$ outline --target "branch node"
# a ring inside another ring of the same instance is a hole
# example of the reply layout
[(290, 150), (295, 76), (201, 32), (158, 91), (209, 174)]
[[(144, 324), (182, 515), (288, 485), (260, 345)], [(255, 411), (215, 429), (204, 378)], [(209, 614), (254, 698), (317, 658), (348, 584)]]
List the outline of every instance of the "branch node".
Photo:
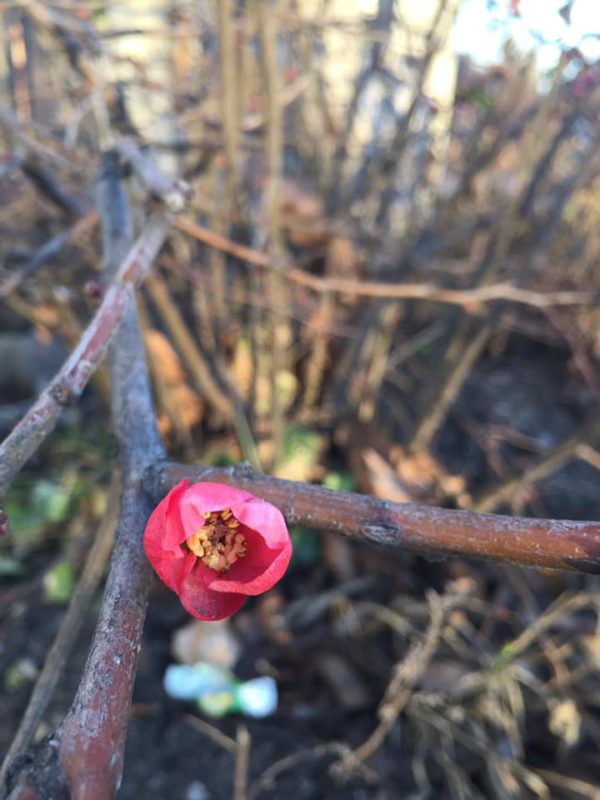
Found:
[(233, 472), (234, 476), (239, 479), (254, 477), (256, 474), (255, 470), (252, 464), (248, 461), (244, 461), (234, 466)]
[(141, 490), (155, 501), (157, 497), (162, 497), (166, 492), (166, 477), (168, 468), (174, 463), (167, 459), (155, 461), (146, 467), (143, 472), (141, 478)]
[(396, 525), (383, 522), (364, 525), (363, 530), (365, 536), (375, 542), (380, 541), (381, 544), (388, 544), (391, 540), (396, 541), (401, 533), (400, 528)]
[(59, 758), (60, 741), (59, 737), (53, 734), (28, 751), (16, 757), (9, 768), (6, 779), (6, 797), (31, 798), (38, 800), (70, 800), (70, 790)]
[(70, 386), (64, 382), (60, 382), (51, 387), (49, 391), (51, 398), (59, 405), (65, 407), (74, 406), (78, 399), (78, 393)]

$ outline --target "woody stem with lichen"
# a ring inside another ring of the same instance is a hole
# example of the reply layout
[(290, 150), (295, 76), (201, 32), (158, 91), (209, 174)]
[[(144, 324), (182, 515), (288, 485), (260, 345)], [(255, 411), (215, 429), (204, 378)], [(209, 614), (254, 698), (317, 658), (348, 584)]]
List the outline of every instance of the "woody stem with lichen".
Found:
[[(71, 709), (61, 726), (37, 748), (32, 758), (24, 759), (9, 772), (7, 790), (11, 800), (66, 796), (73, 800), (91, 800), (114, 797), (121, 778), (126, 730), (151, 577), (151, 572), (142, 547), (142, 534), (153, 505), (141, 486), (142, 475), (150, 465), (165, 454), (156, 426), (147, 369), (136, 317), (134, 289), (131, 285), (126, 288), (122, 324), (112, 346), (110, 361), (113, 390), (113, 421), (120, 448), (123, 473), (123, 485), (120, 516), (110, 570), (93, 644)], [(132, 239), (129, 207), (115, 154), (107, 153), (104, 158), (98, 189), (98, 205), (102, 226), (107, 271), (114, 270), (130, 247)]]

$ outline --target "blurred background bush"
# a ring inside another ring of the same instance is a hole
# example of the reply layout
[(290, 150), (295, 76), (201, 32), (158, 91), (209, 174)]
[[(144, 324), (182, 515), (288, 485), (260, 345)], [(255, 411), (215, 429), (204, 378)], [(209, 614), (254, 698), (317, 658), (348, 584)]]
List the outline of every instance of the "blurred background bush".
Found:
[[(99, 153), (129, 136), (166, 172), (189, 183), (190, 203), (141, 292), (141, 317), (161, 429), (174, 458), (224, 465), (244, 459), (277, 476), (367, 492), (382, 498), (555, 518), (600, 519), (599, 311), (600, 10), (594, 0), (556, 3), (531, 0), (382, 0), (75, 2), (1, 4), (0, 215), (0, 433), (6, 434), (54, 372), (87, 324), (101, 292), (100, 242), (91, 214)], [(244, 797), (351, 798), (600, 798), (599, 633), (597, 579), (454, 560), (439, 562), (377, 550), (297, 529), (293, 570), (275, 591), (248, 604), (207, 648), (205, 625), (188, 625), (176, 599), (158, 586), (150, 607), (121, 796), (201, 798)], [(108, 435), (108, 378), (101, 369), (84, 397), (21, 475), (5, 502), (14, 534), (0, 548), (0, 668), (3, 682), (0, 745), (7, 747), (107, 504), (114, 448)], [(241, 681), (269, 675), (278, 686), (279, 708), (268, 719), (215, 718), (167, 697), (161, 684), (170, 661), (208, 660), (233, 671)], [(97, 609), (92, 602), (81, 635), (39, 735), (50, 731), (70, 703)], [(141, 214), (144, 194), (131, 177), (131, 201)]]

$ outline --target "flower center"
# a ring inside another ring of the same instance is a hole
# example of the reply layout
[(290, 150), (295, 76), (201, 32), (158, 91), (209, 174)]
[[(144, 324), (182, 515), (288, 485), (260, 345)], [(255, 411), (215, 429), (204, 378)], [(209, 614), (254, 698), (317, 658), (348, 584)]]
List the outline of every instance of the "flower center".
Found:
[(189, 550), (203, 561), (209, 568), (219, 572), (226, 572), (240, 558), (246, 555), (247, 545), (245, 536), (239, 531), (240, 523), (231, 510), (227, 508), (216, 512), (207, 512), (203, 514), (205, 521), (203, 526), (185, 541)]

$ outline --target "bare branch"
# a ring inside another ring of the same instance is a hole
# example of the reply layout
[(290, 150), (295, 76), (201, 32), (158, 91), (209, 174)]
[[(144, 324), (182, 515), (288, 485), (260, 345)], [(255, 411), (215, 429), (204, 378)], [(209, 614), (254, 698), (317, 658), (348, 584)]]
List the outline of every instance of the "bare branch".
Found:
[(333, 293), (355, 296), (391, 299), (422, 300), (472, 308), (478, 305), (500, 300), (513, 302), (538, 308), (545, 308), (555, 305), (577, 305), (597, 302), (597, 297), (591, 292), (563, 291), (544, 293), (520, 288), (508, 283), (500, 283), (463, 290), (445, 289), (429, 283), (409, 284), (369, 281), (317, 276), (292, 266), (277, 264), (266, 254), (236, 242), (196, 224), (184, 217), (178, 217), (174, 223), (175, 227), (209, 246), (230, 254), (247, 263), (280, 272), (291, 282), (319, 293)]
[[(110, 571), (94, 641), (82, 679), (70, 712), (57, 734), (60, 739), (61, 761), (71, 789), (71, 800), (90, 800), (94, 798), (114, 796), (121, 778), (126, 730), (151, 578), (151, 573), (141, 542), (143, 530), (153, 506), (139, 484), (143, 470), (156, 459), (164, 456), (164, 450), (157, 430), (145, 357), (137, 323), (133, 290), (130, 286), (129, 299), (123, 321), (111, 348), (111, 373), (113, 388), (113, 420), (120, 447), (123, 472), (123, 489), (120, 518)], [(114, 268), (130, 245), (128, 220), (117, 217), (113, 206), (103, 207), (101, 194), (100, 214), (104, 231), (112, 233), (106, 251), (110, 267)], [(105, 198), (120, 191), (122, 199), (121, 207), (127, 212), (125, 191), (111, 172), (109, 166), (100, 182), (108, 187)]]
[[(142, 547), (142, 534), (153, 505), (141, 486), (141, 475), (152, 463), (166, 456), (156, 427), (145, 357), (136, 319), (134, 287), (131, 277), (150, 261), (141, 255), (139, 242), (118, 272), (116, 285), (123, 290), (122, 323), (111, 348), (112, 402), (114, 424), (121, 451), (123, 486), (120, 516), (110, 570), (94, 640), (78, 690), (69, 713), (57, 731), (35, 751), (34, 758), (16, 763), (9, 773), (9, 797), (15, 799), (67, 796), (73, 800), (91, 800), (114, 797), (121, 779), (126, 730), (151, 577), (151, 571)], [(108, 271), (114, 270), (131, 246), (131, 225), (126, 195), (121, 183), (116, 153), (107, 153), (104, 158), (102, 175), (99, 184), (99, 208)], [(166, 220), (161, 217), (148, 222), (145, 230), (155, 230), (153, 256), (166, 234)], [(151, 250), (145, 236), (143, 254)], [(124, 273), (130, 279), (123, 283)]]
[(13, 478), (54, 428), (65, 406), (75, 401), (80, 395), (97, 367), (102, 360), (132, 298), (133, 288), (141, 282), (166, 238), (169, 223), (163, 213), (158, 213), (148, 219), (139, 238), (123, 262), (112, 285), (108, 289), (98, 310), (77, 346), (54, 379), (11, 433), (0, 445), (0, 498), (5, 494)]
[(150, 159), (142, 152), (134, 141), (128, 137), (124, 137), (116, 143), (115, 148), (122, 158), (129, 163), (144, 185), (152, 194), (163, 201), (168, 209), (174, 213), (178, 213), (182, 211), (187, 203), (190, 188), (184, 181), (180, 180), (173, 181), (162, 173)]
[(58, 255), (64, 247), (95, 226), (98, 220), (97, 211), (91, 210), (84, 215), (72, 226), (39, 247), (20, 268), (8, 277), (0, 286), (0, 302), (6, 299), (9, 295), (20, 287), (23, 282), (51, 259)]
[(476, 557), (509, 562), (541, 568), (554, 568), (594, 574), (600, 573), (600, 523), (583, 521), (543, 520), (487, 514), (417, 505), (393, 503), (354, 493), (333, 491), (319, 486), (283, 480), (255, 473), (246, 465), (224, 468), (211, 468), (170, 464), (148, 474), (148, 487), (157, 499), (180, 480), (221, 482), (245, 489), (279, 507), (290, 524), (302, 524), (319, 530), (340, 534), (356, 540), (419, 553), (423, 555)]
[(474, 507), (477, 511), (486, 512), (491, 512), (514, 497), (527, 490), (538, 481), (552, 474), (569, 461), (578, 456), (578, 449), (581, 445), (596, 441), (600, 435), (600, 420), (596, 419), (584, 425), (572, 436), (557, 445), (521, 473), (488, 490), (480, 497), (475, 500)]

